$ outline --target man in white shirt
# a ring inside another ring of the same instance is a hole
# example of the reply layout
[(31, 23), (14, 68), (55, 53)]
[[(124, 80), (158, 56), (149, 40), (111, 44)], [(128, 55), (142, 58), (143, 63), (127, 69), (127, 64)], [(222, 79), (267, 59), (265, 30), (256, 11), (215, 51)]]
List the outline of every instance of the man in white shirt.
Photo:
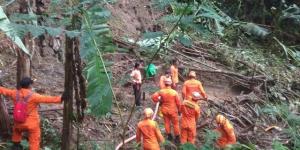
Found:
[(141, 106), (141, 88), (142, 78), (140, 69), (140, 65), (137, 61), (137, 64), (136, 62), (133, 70), (130, 75), (132, 79), (133, 84), (133, 88), (135, 97), (135, 102), (136, 106)]

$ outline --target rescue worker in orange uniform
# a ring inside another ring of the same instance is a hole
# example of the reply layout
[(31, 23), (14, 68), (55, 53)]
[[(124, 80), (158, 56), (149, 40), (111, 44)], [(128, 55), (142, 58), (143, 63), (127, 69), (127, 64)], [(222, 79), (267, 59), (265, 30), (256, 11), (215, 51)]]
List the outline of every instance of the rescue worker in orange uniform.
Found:
[(236, 142), (236, 137), (235, 135), (233, 126), (228, 119), (226, 119), (222, 114), (221, 116), (220, 114), (216, 116), (216, 122), (218, 126), (215, 130), (216, 131), (220, 134), (220, 137), (218, 138), (216, 143), (217, 147), (221, 148), (222, 149), (229, 145), (237, 143)]
[(172, 80), (168, 78), (164, 80), (166, 87), (166, 88), (160, 90), (152, 95), (152, 99), (156, 104), (156, 102), (160, 102), (161, 104), (161, 109), (163, 116), (165, 127), (166, 132), (168, 137), (168, 140), (173, 140), (173, 137), (171, 133), (171, 123), (172, 123), (174, 130), (175, 139), (175, 143), (179, 144), (180, 142), (180, 137), (179, 120), (179, 116), (178, 116), (180, 108), (180, 99), (177, 92), (171, 88), (172, 82)]
[(181, 106), (180, 111), (182, 115), (181, 122), (181, 144), (185, 144), (187, 142), (194, 144), (195, 144), (196, 132), (196, 125), (197, 121), (200, 116), (200, 108), (198, 104), (196, 103), (200, 98), (201, 100), (201, 95), (197, 92), (193, 92), (192, 95), (191, 100), (184, 100)]
[(177, 64), (178, 64), (176, 59), (175, 58), (172, 62), (172, 64), (170, 68), (172, 80), (173, 83), (172, 88), (175, 89), (176, 89), (177, 86), (176, 86), (179, 82), (178, 73), (178, 69)]
[[(50, 96), (43, 96), (39, 94), (31, 92), (31, 86), (33, 82), (30, 78), (26, 77), (19, 82), (20, 89), (16, 90), (13, 90), (2, 87), (0, 87), (0, 94), (6, 96), (11, 97), (15, 105), (16, 102), (17, 92), (19, 93), (19, 97), (26, 97), (31, 94), (32, 94), (29, 98), (27, 102), (27, 111), (28, 115), (25, 122), (24, 123), (20, 123), (14, 122), (12, 140), (14, 144), (13, 146), (13, 150), (21, 150), (22, 148), (21, 144), (20, 143), (22, 139), (22, 133), (24, 132), (28, 132), (29, 134), (29, 149), (32, 150), (39, 150), (40, 148), (41, 133), (40, 128), (40, 118), (38, 112), (38, 107), (40, 103), (61, 103), (63, 98), (59, 96), (54, 97)], [(66, 97), (64, 93), (62, 97)]]
[(164, 82), (166, 78), (170, 78), (171, 80), (171, 71), (170, 70), (166, 70), (165, 73), (165, 75), (162, 75), (160, 78), (159, 85), (160, 89), (166, 88), (166, 86)]
[(185, 81), (185, 82), (182, 89), (182, 95), (184, 99), (188, 99), (192, 96), (192, 92), (199, 92), (205, 100), (206, 98), (207, 100), (207, 96), (205, 92), (201, 82), (197, 80), (196, 79), (196, 73), (194, 71), (190, 71), (189, 76), (189, 80)]
[(143, 139), (143, 149), (146, 150), (160, 150), (160, 148), (159, 143), (163, 143), (164, 141), (164, 139), (162, 135), (156, 122), (152, 120), (151, 119), (153, 115), (153, 110), (150, 108), (146, 108), (144, 111), (144, 116), (145, 116), (144, 120), (140, 121), (138, 124), (136, 135), (136, 140), (139, 145), (141, 142), (142, 137)]
[(138, 63), (135, 63), (134, 68), (130, 75), (132, 79), (133, 84), (133, 88), (135, 99), (135, 105), (139, 107), (141, 106), (141, 91), (142, 77), (140, 69), (140, 63), (136, 62)]

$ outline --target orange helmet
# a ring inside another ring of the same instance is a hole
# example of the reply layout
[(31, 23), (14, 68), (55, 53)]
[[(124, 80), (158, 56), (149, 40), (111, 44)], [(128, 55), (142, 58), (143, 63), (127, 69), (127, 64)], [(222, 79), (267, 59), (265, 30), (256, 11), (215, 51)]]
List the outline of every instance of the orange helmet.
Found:
[(201, 96), (199, 92), (192, 92), (192, 100), (196, 101), (202, 98), (201, 97)]
[(225, 124), (226, 120), (227, 120), (223, 115), (219, 114), (216, 116), (216, 121), (217, 123), (222, 125)]
[(189, 73), (189, 77), (196, 77), (196, 72), (194, 71), (190, 71)]
[(166, 85), (171, 85), (172, 83), (172, 82), (171, 78), (166, 78), (165, 77), (164, 82)]
[(144, 114), (146, 118), (148, 118), (152, 117), (153, 113), (154, 113), (152, 109), (150, 108), (145, 108), (144, 110)]

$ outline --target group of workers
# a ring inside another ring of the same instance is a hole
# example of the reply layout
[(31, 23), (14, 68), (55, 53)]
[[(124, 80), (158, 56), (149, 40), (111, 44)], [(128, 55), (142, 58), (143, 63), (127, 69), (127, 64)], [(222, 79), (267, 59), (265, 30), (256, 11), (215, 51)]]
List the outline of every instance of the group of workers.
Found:
[[(189, 79), (183, 83), (182, 94), (183, 101), (182, 102), (176, 89), (179, 82), (178, 75), (178, 69), (176, 60), (174, 60), (171, 67), (160, 78), (159, 84), (160, 90), (154, 93), (151, 97), (154, 103), (159, 103), (164, 123), (166, 135), (168, 140), (171, 141), (178, 145), (188, 143), (195, 144), (197, 124), (201, 112), (199, 102), (202, 100), (207, 101), (208, 98), (200, 81), (196, 79), (196, 73), (192, 70), (188, 75)], [(136, 139), (137, 143), (143, 143), (143, 150), (159, 150), (160, 148), (159, 144), (165, 141), (156, 122), (152, 120), (154, 111), (150, 108), (144, 108), (144, 119), (138, 123), (136, 135)], [(233, 127), (229, 120), (219, 113), (216, 117), (217, 128), (215, 130), (220, 135), (216, 142), (216, 146), (222, 149), (232, 144), (236, 144), (236, 138)], [(138, 63), (136, 63), (135, 68), (131, 75), (133, 82), (133, 87), (137, 106), (140, 106), (139, 97), (136, 97), (137, 93), (141, 93), (141, 84), (142, 78)], [(174, 134), (171, 131), (171, 126), (173, 126)], [(136, 90), (138, 86), (138, 92)]]

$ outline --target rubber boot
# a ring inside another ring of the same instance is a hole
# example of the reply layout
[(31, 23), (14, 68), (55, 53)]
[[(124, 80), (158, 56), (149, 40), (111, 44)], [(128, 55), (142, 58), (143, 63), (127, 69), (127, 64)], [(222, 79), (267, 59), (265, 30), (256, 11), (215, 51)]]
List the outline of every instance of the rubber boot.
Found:
[(23, 148), (21, 144), (19, 143), (14, 143), (11, 150), (23, 150)]
[(180, 145), (180, 136), (178, 134), (176, 137), (175, 135), (175, 139), (174, 142), (176, 145)]
[(172, 134), (168, 134), (167, 137), (168, 140), (171, 141), (173, 140), (173, 138)]

